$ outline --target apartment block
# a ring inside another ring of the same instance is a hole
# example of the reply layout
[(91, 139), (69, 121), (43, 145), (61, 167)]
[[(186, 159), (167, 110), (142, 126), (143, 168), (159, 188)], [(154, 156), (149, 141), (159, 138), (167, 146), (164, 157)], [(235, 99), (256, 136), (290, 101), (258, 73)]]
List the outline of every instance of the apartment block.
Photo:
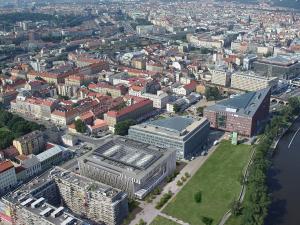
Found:
[(43, 149), (44, 151), (45, 143), (42, 132), (40, 131), (34, 131), (14, 140), (13, 141), (13, 145), (18, 151), (20, 155), (39, 154)]
[(267, 77), (257, 76), (256, 74), (252, 73), (247, 73), (240, 72), (232, 74), (231, 79), (231, 88), (233, 88), (246, 91), (256, 91), (269, 87), (272, 89), (276, 88), (276, 87), (278, 83), (278, 78), (276, 77)]

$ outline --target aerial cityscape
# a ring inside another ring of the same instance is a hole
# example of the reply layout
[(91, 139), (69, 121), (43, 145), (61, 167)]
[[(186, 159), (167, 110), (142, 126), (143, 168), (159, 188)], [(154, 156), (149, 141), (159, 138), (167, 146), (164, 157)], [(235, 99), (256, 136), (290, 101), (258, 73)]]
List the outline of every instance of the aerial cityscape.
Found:
[(300, 225), (299, 202), (300, 140), (300, 1), (296, 0), (109, 0), (0, 0), (0, 225)]

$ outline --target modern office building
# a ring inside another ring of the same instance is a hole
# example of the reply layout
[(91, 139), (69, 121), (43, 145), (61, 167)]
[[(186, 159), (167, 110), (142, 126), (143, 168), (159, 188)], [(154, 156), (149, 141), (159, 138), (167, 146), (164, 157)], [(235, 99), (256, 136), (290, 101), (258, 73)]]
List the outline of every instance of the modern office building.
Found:
[(264, 123), (268, 118), (269, 114), (270, 100), (271, 91), (269, 87), (255, 92), (251, 92), (232, 98), (221, 101), (215, 104), (204, 109), (204, 115), (210, 122), (210, 127), (230, 132), (236, 132), (241, 135), (250, 137), (256, 134), (259, 129)]
[(164, 119), (152, 121), (130, 127), (128, 134), (128, 138), (138, 141), (150, 144), (159, 147), (167, 148), (176, 150), (177, 158), (189, 158), (195, 155), (200, 153), (202, 146), (206, 144), (209, 131), (209, 122), (206, 118), (202, 118), (199, 122), (193, 119), (188, 117), (183, 117), (177, 116)]
[(251, 72), (238, 72), (231, 75), (231, 88), (233, 88), (246, 91), (257, 91), (271, 86), (271, 90), (273, 90), (277, 87), (278, 81), (278, 77), (269, 77), (257, 76), (255, 73)]
[(278, 56), (273, 56), (271, 57), (258, 60), (253, 63), (254, 69), (255, 72), (263, 76), (272, 77), (277, 77), (281, 79), (290, 79), (298, 77), (300, 74), (300, 63), (297, 58), (295, 58), (290, 56), (276, 55)]
[(139, 142), (122, 137), (116, 136), (88, 155), (78, 160), (80, 174), (122, 190), (128, 193), (129, 197), (134, 197), (141, 199), (145, 197), (152, 190), (166, 177), (173, 173), (176, 167), (176, 154), (174, 150), (169, 150), (163, 149), (147, 144)]
[(29, 183), (25, 184), (15, 191), (10, 193), (2, 198), (0, 213), (1, 219), (15, 225), (67, 225), (71, 224), (84, 225), (100, 224), (115, 225), (120, 225), (128, 213), (128, 206), (127, 195), (123, 192), (109, 186), (60, 168), (56, 166), (50, 173), (50, 177), (43, 176)]

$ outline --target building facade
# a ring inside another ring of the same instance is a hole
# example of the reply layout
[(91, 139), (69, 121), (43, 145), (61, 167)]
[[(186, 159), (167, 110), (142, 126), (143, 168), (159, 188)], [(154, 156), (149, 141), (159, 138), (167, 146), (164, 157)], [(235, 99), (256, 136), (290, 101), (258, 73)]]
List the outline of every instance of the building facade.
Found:
[(126, 192), (131, 197), (142, 199), (158, 185), (163, 179), (172, 174), (176, 167), (176, 152), (173, 150), (168, 150), (159, 148), (146, 144), (118, 136), (113, 139), (99, 147), (99, 148), (89, 155), (83, 158), (79, 159), (79, 166), (80, 174), (122, 190)]
[(43, 150), (45, 146), (45, 142), (43, 137), (43, 133), (40, 131), (34, 131), (17, 139), (13, 140), (13, 146), (17, 149), (20, 154), (21, 155), (38, 154)]
[(246, 91), (256, 91), (269, 87), (271, 87), (272, 90), (276, 88), (278, 83), (278, 78), (276, 77), (266, 77), (258, 76), (252, 73), (243, 73), (239, 72), (241, 73), (236, 73), (232, 74), (231, 79), (231, 88), (233, 88)]
[(196, 121), (191, 118), (178, 116), (165, 119), (158, 120), (133, 126), (129, 129), (128, 133), (128, 137), (131, 139), (163, 148), (172, 149), (176, 150), (177, 158), (181, 159), (183, 158), (187, 159), (191, 157), (200, 153), (202, 147), (206, 144), (209, 131), (209, 121), (203, 118), (199, 121)]
[(266, 88), (256, 92), (251, 92), (229, 99), (221, 101), (215, 104), (204, 109), (204, 115), (210, 122), (210, 127), (230, 132), (236, 132), (240, 135), (250, 137), (256, 134), (263, 125), (268, 119), (269, 115), (270, 99), (271, 92), (270, 88)]

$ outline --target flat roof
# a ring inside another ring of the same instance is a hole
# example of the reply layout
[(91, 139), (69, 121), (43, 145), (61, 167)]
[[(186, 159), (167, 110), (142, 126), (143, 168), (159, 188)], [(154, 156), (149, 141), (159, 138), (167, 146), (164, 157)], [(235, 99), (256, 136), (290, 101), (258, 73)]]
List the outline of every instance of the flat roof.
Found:
[(182, 116), (174, 116), (176, 117), (171, 117), (163, 119), (156, 120), (140, 124), (132, 126), (131, 127), (130, 129), (137, 129), (166, 136), (167, 136), (173, 139), (183, 139), (185, 138), (192, 132), (196, 129), (206, 124), (207, 120), (206, 118), (201, 118), (200, 120), (196, 120), (190, 117)]
[(147, 144), (139, 142), (124, 137), (116, 136), (104, 144), (84, 158), (81, 161), (88, 164), (93, 167), (100, 168), (107, 170), (113, 173), (125, 174), (129, 176), (134, 177), (144, 176), (144, 173), (152, 169), (153, 165), (159, 164), (163, 160), (171, 154), (173, 153), (173, 150), (169, 150), (157, 147)]
[(187, 117), (181, 117), (177, 116), (175, 117), (171, 117), (169, 118), (152, 121), (147, 124), (150, 126), (154, 126), (170, 130), (170, 131), (181, 132), (194, 122), (194, 119)]

